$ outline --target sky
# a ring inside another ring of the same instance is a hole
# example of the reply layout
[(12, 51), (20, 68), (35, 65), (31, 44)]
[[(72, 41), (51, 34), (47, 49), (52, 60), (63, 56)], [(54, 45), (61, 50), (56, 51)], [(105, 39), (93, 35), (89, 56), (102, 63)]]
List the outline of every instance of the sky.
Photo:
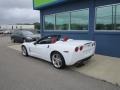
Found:
[(33, 10), (33, 5), (32, 0), (0, 0), (0, 23), (1, 25), (5, 24), (9, 24), (24, 23), (29, 23), (40, 22), (40, 15), (39, 11), (35, 10)]

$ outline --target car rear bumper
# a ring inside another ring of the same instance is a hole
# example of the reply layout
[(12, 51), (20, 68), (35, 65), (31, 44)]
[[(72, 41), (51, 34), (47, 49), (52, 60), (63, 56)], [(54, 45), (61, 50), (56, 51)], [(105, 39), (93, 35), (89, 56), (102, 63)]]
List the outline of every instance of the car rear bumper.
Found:
[(85, 51), (77, 53), (76, 52), (74, 53), (69, 61), (70, 62), (65, 63), (68, 65), (73, 65), (79, 62), (82, 62), (88, 60), (86, 59), (92, 57), (95, 53), (95, 48), (90, 49), (89, 51)]

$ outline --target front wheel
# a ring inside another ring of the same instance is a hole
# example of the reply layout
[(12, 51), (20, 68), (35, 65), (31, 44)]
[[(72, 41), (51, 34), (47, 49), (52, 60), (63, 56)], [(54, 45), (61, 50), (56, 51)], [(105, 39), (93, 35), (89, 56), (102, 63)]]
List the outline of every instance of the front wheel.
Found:
[(22, 55), (24, 56), (28, 56), (28, 54), (27, 50), (25, 46), (22, 46)]
[(52, 54), (51, 59), (52, 63), (55, 68), (60, 69), (65, 68), (65, 62), (63, 57), (60, 53), (56, 52)]
[(11, 38), (11, 42), (14, 43), (15, 43), (15, 39)]

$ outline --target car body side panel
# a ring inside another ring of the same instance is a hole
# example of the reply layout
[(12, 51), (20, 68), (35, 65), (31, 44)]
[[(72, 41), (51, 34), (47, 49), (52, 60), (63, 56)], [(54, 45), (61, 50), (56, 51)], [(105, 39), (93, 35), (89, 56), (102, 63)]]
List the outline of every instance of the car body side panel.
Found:
[(49, 56), (50, 56), (51, 49), (49, 48), (49, 44), (44, 44), (46, 45), (42, 44), (36, 44), (38, 45), (34, 45), (36, 49), (36, 54), (37, 54), (39, 58), (49, 61), (51, 61)]
[(69, 45), (65, 45), (68, 43), (64, 42), (60, 41), (62, 42), (57, 43), (53, 45), (52, 45), (51, 49), (51, 53), (53, 51), (57, 51), (64, 57), (66, 65), (69, 65), (67, 64), (71, 61), (73, 50), (74, 50), (74, 46)]
[(49, 48), (47, 47), (51, 45), (47, 44), (44, 45), (42, 44), (36, 44), (35, 46), (33, 41), (32, 43), (23, 43), (23, 44), (27, 49), (29, 55), (32, 56), (43, 59), (47, 61), (51, 61), (50, 58), (51, 48)]
[[(63, 56), (65, 60), (66, 65), (72, 65), (81, 60), (91, 56), (94, 55), (95, 51), (95, 46), (93, 46), (91, 45), (96, 42), (92, 41), (83, 41), (81, 42), (80, 40), (76, 40), (76, 41), (65, 42), (61, 41), (57, 42), (53, 47), (52, 45), (53, 49), (51, 49), (59, 52), (63, 55)], [(84, 48), (81, 52), (80, 50), (77, 52), (75, 52), (75, 48), (77, 47), (81, 47), (79, 46), (85, 46), (82, 48)], [(87, 43), (92, 43), (90, 45), (92, 46), (87, 47), (84, 45)]]
[[(55, 42), (57, 43), (49, 44), (42, 44), (34, 45), (34, 42), (30, 43), (24, 43), (23, 46), (24, 44), (27, 48), (29, 55), (37, 57), (45, 60), (51, 62), (51, 60), (50, 56), (53, 51), (59, 51), (57, 52), (61, 53), (65, 60), (66, 65), (72, 65), (79, 61), (88, 57), (94, 55), (95, 51), (95, 46), (85, 47), (84, 45), (87, 43), (91, 43), (91, 45), (96, 42), (92, 41), (83, 41), (77, 40), (73, 40), (71, 41), (65, 42), (61, 41)], [(84, 47), (85, 48), (81, 51), (75, 52), (75, 48), (78, 47), (80, 47), (82, 44)]]

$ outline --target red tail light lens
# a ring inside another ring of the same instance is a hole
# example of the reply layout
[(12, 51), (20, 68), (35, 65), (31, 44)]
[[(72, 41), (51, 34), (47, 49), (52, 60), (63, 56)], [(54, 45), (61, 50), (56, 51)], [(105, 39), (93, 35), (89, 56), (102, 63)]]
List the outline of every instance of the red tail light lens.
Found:
[(96, 46), (96, 43), (93, 43), (92, 46)]
[(80, 47), (76, 47), (75, 50), (75, 52), (78, 52), (79, 48)]
[(81, 46), (80, 49), (81, 52), (83, 50), (83, 46)]

